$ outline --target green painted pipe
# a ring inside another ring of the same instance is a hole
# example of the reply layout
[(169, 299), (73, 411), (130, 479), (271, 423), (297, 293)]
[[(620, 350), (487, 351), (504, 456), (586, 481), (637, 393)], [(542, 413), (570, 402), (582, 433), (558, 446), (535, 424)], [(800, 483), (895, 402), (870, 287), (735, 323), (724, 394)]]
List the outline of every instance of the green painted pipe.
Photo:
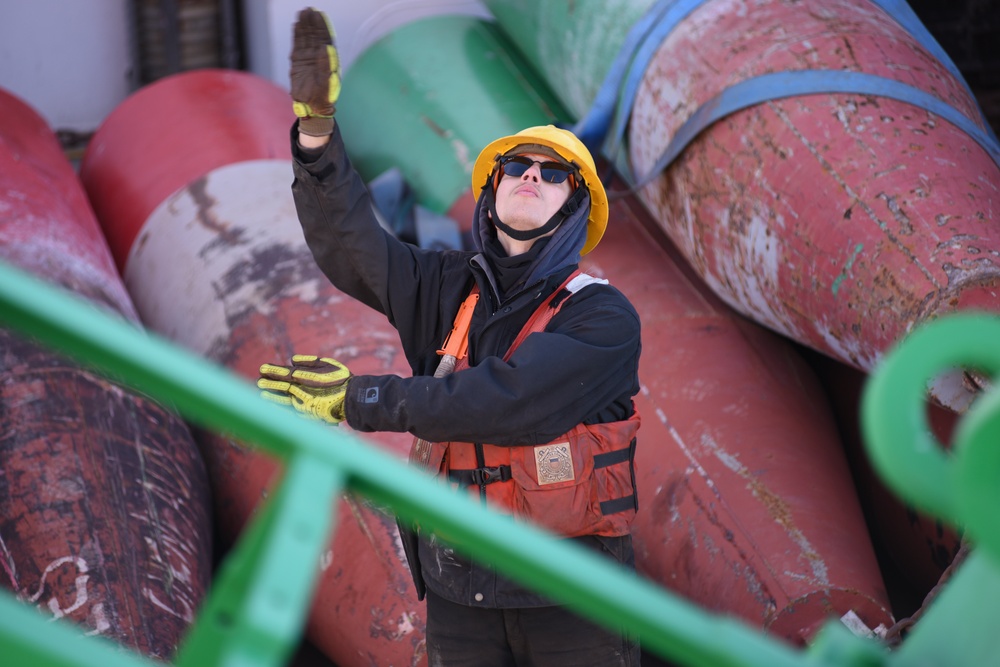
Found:
[(628, 31), (646, 14), (655, 0), (604, 0), (600, 2), (584, 2), (569, 0), (486, 0), (485, 4), (505, 33), (512, 36), (521, 52), (570, 111), (576, 119), (586, 114), (627, 36)]
[(472, 166), (481, 149), (495, 138), (535, 125), (569, 122), (568, 113), (493, 22), (466, 16), (437, 16), (404, 25), (369, 47), (346, 72), (336, 114), (346, 145), (359, 172), (367, 181), (393, 166), (399, 168), (423, 205), (437, 212), (446, 212), (471, 186)]

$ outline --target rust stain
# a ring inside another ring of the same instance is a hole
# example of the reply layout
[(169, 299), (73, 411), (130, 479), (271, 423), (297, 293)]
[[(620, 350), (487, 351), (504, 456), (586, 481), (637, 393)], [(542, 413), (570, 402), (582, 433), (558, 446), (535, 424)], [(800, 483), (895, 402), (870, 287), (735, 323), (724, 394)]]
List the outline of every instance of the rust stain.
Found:
[(197, 220), (201, 226), (216, 235), (216, 240), (206, 246), (199, 254), (203, 256), (211, 249), (220, 245), (233, 246), (242, 245), (247, 242), (244, 238), (244, 230), (218, 220), (214, 208), (218, 201), (207, 192), (208, 176), (203, 176), (189, 183), (186, 189), (197, 208)]
[[(311, 281), (326, 280), (316, 265), (312, 255), (304, 244), (294, 246), (280, 243), (263, 246), (255, 246), (248, 255), (241, 257), (232, 264), (215, 286), (217, 296), (223, 301), (252, 283), (259, 292), (256, 301), (268, 303), (292, 293), (300, 294), (302, 285)], [(318, 298), (315, 304), (319, 305), (324, 299)], [(230, 322), (231, 328), (237, 323)]]
[(940, 287), (932, 274), (912, 251), (889, 228), (887, 223), (866, 203), (862, 199), (854, 189), (822, 154), (818, 147), (808, 140), (795, 125), (784, 110), (772, 102), (768, 103), (786, 126), (816, 159), (823, 169), (838, 185), (866, 214), (885, 234), (887, 238), (907, 259), (910, 264), (919, 269), (928, 281), (936, 288)]
[[(747, 591), (761, 608), (765, 609), (765, 617), (773, 614), (777, 608), (777, 600), (759, 575), (755, 557), (744, 549), (736, 538), (736, 532), (744, 532), (727, 524), (716, 510), (716, 504), (725, 505), (720, 492), (704, 469), (695, 464), (686, 469), (683, 474), (672, 474), (664, 488), (656, 497), (653, 510), (664, 526), (677, 525), (681, 516), (692, 516), (690, 511), (682, 512), (680, 508), (686, 497), (697, 509), (697, 515), (717, 530), (717, 533), (735, 554), (735, 558), (731, 560), (726, 559), (726, 567), (733, 581), (742, 581)], [(683, 543), (670, 549), (674, 553), (677, 570), (673, 579), (684, 581), (704, 581), (704, 576), (695, 570), (704, 566), (704, 557), (698, 554), (697, 545), (700, 537), (704, 550), (711, 555), (713, 560), (718, 557), (725, 558), (724, 553), (708, 533), (696, 530), (693, 522), (689, 522)], [(700, 477), (714, 499), (708, 501), (692, 487), (692, 477)]]
[(773, 520), (780, 525), (790, 540), (799, 548), (800, 554), (808, 564), (816, 583), (820, 585), (829, 585), (828, 568), (822, 557), (816, 550), (795, 523), (793, 513), (787, 503), (777, 494), (770, 490), (762, 480), (739, 461), (738, 457), (728, 453), (710, 438), (704, 438), (703, 442), (724, 465), (745, 480), (751, 492), (761, 503)]
[(421, 115), (421, 120), (434, 133), (442, 138), (448, 138), (452, 135), (449, 131), (442, 127), (429, 117), (425, 115)]
[[(754, 564), (756, 559), (739, 545), (735, 538), (735, 531), (726, 524), (715, 510), (701, 498), (699, 494), (693, 493), (691, 497), (699, 512), (707, 520), (709, 524), (718, 529), (722, 537), (736, 553), (737, 558), (727, 564), (735, 580), (743, 582), (747, 590), (765, 611), (765, 616), (771, 616), (777, 609), (777, 601), (758, 573), (758, 567)], [(708, 534), (702, 534), (707, 551), (719, 553), (718, 548), (712, 549), (711, 543), (706, 540)], [(700, 559), (691, 554), (692, 558)]]
[(914, 231), (911, 221), (899, 205), (897, 196), (891, 195), (881, 191), (876, 197), (885, 201), (887, 207), (893, 217), (899, 225), (899, 233), (904, 236), (912, 235)]

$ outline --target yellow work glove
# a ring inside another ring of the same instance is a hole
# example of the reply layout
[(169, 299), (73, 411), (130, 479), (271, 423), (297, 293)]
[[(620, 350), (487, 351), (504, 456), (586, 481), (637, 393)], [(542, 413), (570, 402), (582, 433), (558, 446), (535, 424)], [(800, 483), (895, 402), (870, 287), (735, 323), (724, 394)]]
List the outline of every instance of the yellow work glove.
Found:
[(291, 366), (264, 364), (259, 368), (260, 376), (257, 382), (262, 398), (275, 403), (293, 407), (298, 411), (313, 418), (336, 424), (344, 420), (344, 403), (348, 382), (351, 376), (347, 367), (334, 359), (309, 355), (294, 355)]
[(294, 26), (293, 44), (290, 56), (290, 91), (293, 102), (293, 112), (300, 118), (299, 129), (301, 133), (313, 136), (323, 136), (332, 134), (335, 105), (341, 91), (340, 63), (335, 44), (335, 32), (324, 12), (309, 8), (301, 11)]

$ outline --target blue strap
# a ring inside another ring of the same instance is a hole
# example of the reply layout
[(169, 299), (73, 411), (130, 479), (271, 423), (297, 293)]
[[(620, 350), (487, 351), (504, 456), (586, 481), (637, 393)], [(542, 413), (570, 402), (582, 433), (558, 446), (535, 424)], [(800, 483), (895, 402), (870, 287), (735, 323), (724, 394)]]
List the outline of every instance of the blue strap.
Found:
[[(612, 161), (616, 159), (638, 90), (653, 56), (664, 40), (687, 16), (706, 0), (658, 0), (630, 30), (589, 110), (572, 130), (594, 152), (607, 141), (607, 155)], [(975, 98), (958, 69), (904, 0), (869, 0), (889, 15), (930, 53), (939, 60), (966, 89), (974, 102)], [(981, 110), (977, 107), (980, 117), (993, 147), (997, 142), (997, 138)], [(924, 94), (907, 94), (907, 101), (924, 98)], [(838, 89), (818, 92), (864, 92)], [(788, 96), (784, 92), (772, 95), (769, 99)], [(953, 113), (938, 113), (949, 121)], [(969, 124), (950, 121), (963, 128)], [(931, 110), (927, 104), (916, 105)]]
[[(639, 62), (634, 62), (637, 53), (648, 43), (658, 44), (660, 40), (649, 32), (655, 28), (661, 28), (664, 24), (664, 14), (676, 0), (657, 0), (637, 22), (630, 29), (588, 111), (572, 128), (575, 135), (593, 152), (597, 152), (606, 137), (617, 106), (626, 101), (629, 109), (634, 98), (638, 80), (630, 92), (622, 87), (623, 82), (627, 79), (631, 82), (636, 79), (640, 80), (646, 69), (649, 59)], [(676, 24), (670, 24), (670, 30)], [(663, 30), (657, 30), (658, 35)]]
[[(655, 6), (633, 25), (626, 36), (625, 40), (604, 79), (587, 113), (570, 129), (593, 152), (598, 152), (611, 123), (615, 107), (620, 97), (621, 82), (625, 77), (634, 53), (642, 42), (651, 25), (658, 19)], [(663, 4), (662, 0), (657, 4)]]
[(593, 151), (604, 142), (613, 118), (614, 125), (608, 154), (613, 157), (617, 151), (629, 119), (636, 94), (653, 55), (672, 30), (705, 0), (658, 0), (630, 30), (588, 113), (572, 130)]
[(997, 137), (977, 102), (974, 94), (956, 65), (945, 51), (929, 32), (912, 9), (905, 0), (869, 0), (888, 14), (911, 35), (952, 74), (954, 78), (960, 82), (976, 105), (982, 121), (992, 139), (996, 142)]
[(668, 167), (696, 136), (713, 123), (736, 111), (771, 100), (795, 96), (829, 93), (854, 93), (895, 99), (926, 110), (952, 123), (980, 144), (998, 166), (1000, 166), (1000, 144), (962, 113), (932, 95), (910, 85), (875, 75), (841, 70), (805, 70), (770, 73), (742, 81), (726, 89), (702, 105), (683, 123), (650, 171), (639, 179), (632, 189), (637, 189), (649, 183)]

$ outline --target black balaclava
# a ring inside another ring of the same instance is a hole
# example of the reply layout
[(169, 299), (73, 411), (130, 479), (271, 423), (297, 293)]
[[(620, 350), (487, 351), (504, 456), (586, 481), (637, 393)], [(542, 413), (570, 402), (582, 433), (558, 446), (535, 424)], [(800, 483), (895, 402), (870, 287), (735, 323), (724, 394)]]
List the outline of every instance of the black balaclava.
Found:
[(546, 224), (557, 229), (551, 236), (538, 239), (526, 253), (509, 258), (497, 238), (497, 231), (492, 221), (499, 220), (495, 207), (495, 195), (493, 191), (491, 178), (481, 192), (476, 207), (474, 220), (475, 224), (473, 237), (476, 247), (485, 259), (492, 280), (500, 298), (522, 285), (530, 285), (566, 267), (578, 264), (580, 260), (580, 253), (587, 239), (587, 221), (590, 210), (590, 195), (586, 186), (582, 182), (561, 208)]

